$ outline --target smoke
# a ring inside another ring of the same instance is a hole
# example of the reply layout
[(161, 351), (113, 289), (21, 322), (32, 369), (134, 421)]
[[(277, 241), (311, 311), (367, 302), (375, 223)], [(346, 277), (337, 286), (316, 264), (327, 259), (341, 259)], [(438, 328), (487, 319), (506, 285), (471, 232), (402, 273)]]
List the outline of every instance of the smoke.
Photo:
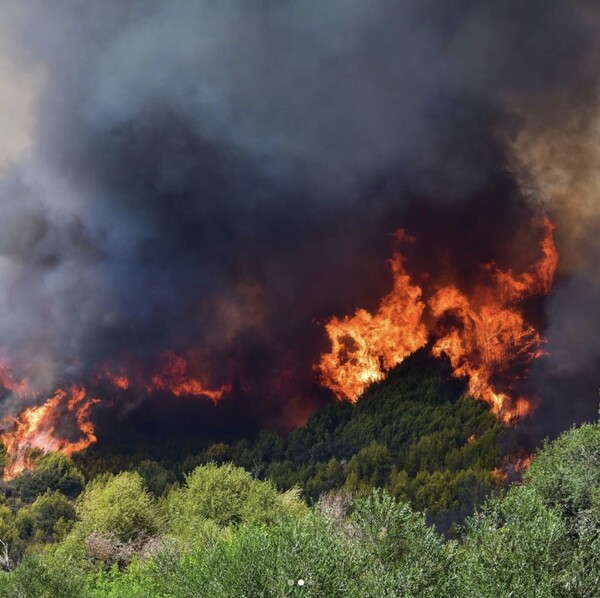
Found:
[(483, 213), (520, 202), (544, 206), (557, 222), (564, 277), (548, 307), (548, 331), (553, 359), (571, 372), (588, 370), (600, 354), (600, 341), (590, 332), (600, 320), (597, 273), (599, 209), (597, 171), (598, 11), (591, 2), (546, 1), (516, 2), (354, 1), (146, 1), (141, 3), (9, 0), (0, 9), (0, 37), (6, 60), (21, 73), (42, 73), (33, 107), (29, 149), (4, 169), (0, 186), (0, 353), (45, 389), (60, 377), (85, 375), (94, 364), (128, 355), (150, 360), (166, 348), (191, 353), (218, 385), (236, 371), (245, 384), (267, 394), (276, 387), (282, 394), (268, 404), (285, 412), (297, 408), (312, 393), (311, 364), (325, 340), (314, 319), (373, 304), (389, 283), (384, 261), (390, 247), (388, 234), (403, 223), (403, 212), (425, 200), (453, 206), (476, 205)]
[(521, 99), (512, 106), (519, 119), (519, 127), (508, 143), (509, 159), (524, 196), (532, 203), (548, 211), (559, 225), (557, 232), (561, 258), (562, 277), (546, 305), (548, 321), (546, 335), (549, 356), (534, 368), (533, 379), (548, 408), (541, 418), (536, 436), (545, 433), (555, 434), (561, 431), (566, 423), (594, 418), (597, 414), (600, 384), (600, 292), (600, 279), (597, 266), (600, 255), (600, 118), (598, 99), (599, 84), (596, 66), (600, 58), (600, 37), (594, 32), (600, 21), (598, 7), (582, 2), (576, 14), (588, 34), (580, 37), (580, 44), (585, 50), (577, 61), (570, 63), (574, 79), (550, 89), (542, 100), (529, 105)]

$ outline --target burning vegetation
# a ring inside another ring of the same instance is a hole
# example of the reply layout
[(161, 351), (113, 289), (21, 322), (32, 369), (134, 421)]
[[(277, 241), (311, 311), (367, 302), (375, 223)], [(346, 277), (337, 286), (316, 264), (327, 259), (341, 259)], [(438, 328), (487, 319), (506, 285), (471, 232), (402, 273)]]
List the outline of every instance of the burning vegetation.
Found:
[[(184, 357), (168, 351), (161, 356), (155, 370), (148, 375), (142, 367), (130, 366), (130, 371), (124, 367), (104, 366), (99, 373), (93, 376), (93, 381), (89, 388), (79, 385), (70, 385), (57, 389), (40, 405), (31, 406), (21, 411), (18, 416), (2, 418), (1, 423), (5, 430), (1, 435), (9, 460), (4, 469), (4, 480), (11, 479), (31, 467), (31, 450), (37, 449), (43, 452), (56, 451), (69, 455), (85, 449), (97, 440), (91, 411), (95, 405), (109, 406), (124, 392), (152, 395), (161, 393), (166, 396), (202, 398), (216, 402), (231, 389), (226, 384), (217, 389), (211, 389), (198, 378), (191, 374), (188, 362)], [(15, 395), (17, 401), (30, 402), (43, 396), (43, 392), (33, 393), (26, 379), (15, 379), (5, 364), (0, 370), (0, 385)]]
[(541, 225), (543, 236), (540, 243), (541, 257), (527, 270), (519, 274), (499, 269), (494, 263), (483, 265), (483, 281), (466, 292), (451, 284), (440, 285), (430, 297), (424, 297), (423, 291), (404, 270), (405, 259), (398, 248), (403, 243), (414, 243), (414, 239), (401, 231), (396, 232), (396, 249), (389, 263), (393, 278), (393, 290), (384, 297), (374, 314), (360, 308), (354, 315), (341, 318), (333, 317), (324, 324), (331, 342), (331, 350), (323, 355), (316, 367), (323, 385), (332, 390), (338, 398), (354, 402), (369, 385), (384, 378), (388, 371), (418, 349), (432, 341), (431, 354), (436, 357), (445, 356), (450, 360), (454, 376), (467, 381), (470, 395), (487, 402), (494, 413), (507, 424), (530, 411), (533, 399), (519, 395), (514, 388), (517, 382), (525, 378), (533, 360), (543, 355), (541, 334), (525, 319), (520, 305), (526, 298), (549, 293), (559, 258), (553, 240), (553, 224), (546, 218)]
[[(523, 304), (528, 298), (546, 295), (552, 286), (558, 257), (553, 238), (553, 224), (547, 219), (539, 222), (540, 239), (536, 261), (519, 273), (500, 268), (493, 262), (482, 265), (474, 276), (478, 283), (468, 286), (438, 281), (432, 272), (421, 273), (419, 281), (406, 270), (410, 260), (402, 254), (405, 247), (418, 247), (417, 239), (400, 230), (394, 234), (395, 250), (388, 263), (393, 279), (393, 289), (383, 297), (374, 312), (359, 308), (352, 316), (330, 318), (323, 324), (332, 346), (314, 366), (319, 383), (338, 399), (355, 402), (368, 386), (383, 379), (390, 370), (421, 348), (428, 346), (432, 357), (445, 357), (450, 362), (453, 377), (466, 382), (469, 394), (488, 403), (492, 412), (504, 423), (510, 424), (531, 411), (535, 398), (521, 389), (533, 361), (544, 354), (541, 332), (525, 318)], [(177, 397), (203, 399), (216, 403), (232, 392), (232, 384), (211, 384), (209, 372), (191, 352), (187, 357), (167, 350), (150, 364), (137, 363), (130, 359), (110, 362), (96, 368), (85, 380), (66, 380), (56, 389), (37, 389), (27, 378), (16, 376), (6, 360), (0, 367), (0, 385), (11, 395), (16, 416), (4, 416), (2, 438), (9, 460), (4, 472), (5, 479), (13, 478), (31, 465), (31, 450), (56, 451), (69, 455), (86, 448), (97, 440), (93, 412), (97, 408), (155, 395), (169, 401)]]

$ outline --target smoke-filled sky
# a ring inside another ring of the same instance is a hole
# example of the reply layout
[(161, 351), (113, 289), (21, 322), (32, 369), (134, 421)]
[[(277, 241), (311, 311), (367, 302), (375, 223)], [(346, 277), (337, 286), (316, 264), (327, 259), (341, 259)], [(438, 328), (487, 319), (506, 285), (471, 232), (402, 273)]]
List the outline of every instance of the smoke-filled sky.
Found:
[[(390, 249), (390, 234), (425, 203), (427, 218), (435, 218), (435, 208), (489, 212), (546, 209), (555, 221), (562, 267), (556, 290), (546, 303), (549, 358), (535, 372), (556, 414), (595, 411), (600, 357), (600, 108), (600, 8), (595, 1), (543, 0), (521, 1), (345, 0), (147, 0), (143, 2), (63, 0), (5, 0), (0, 6), (0, 354), (45, 389), (61, 377), (83, 375), (93, 365), (127, 355), (148, 359), (167, 349), (193, 351), (217, 385), (236, 367), (256, 385), (266, 387), (288, 368), (303, 379), (325, 341), (317, 319), (374, 304), (390, 284), (384, 261)], [(450, 236), (470, 236), (456, 217)], [(493, 216), (488, 236), (507, 237), (506, 226), (495, 229)]]

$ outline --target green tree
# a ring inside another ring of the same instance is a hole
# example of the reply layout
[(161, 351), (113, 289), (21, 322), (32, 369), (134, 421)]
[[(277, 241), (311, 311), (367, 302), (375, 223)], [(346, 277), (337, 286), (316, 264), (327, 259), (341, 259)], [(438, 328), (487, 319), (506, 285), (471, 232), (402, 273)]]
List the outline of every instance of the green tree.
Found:
[(5, 504), (0, 504), (0, 539), (6, 547), (11, 559), (14, 561), (21, 555), (24, 545), (20, 538), (19, 530), (17, 525), (15, 516), (12, 510)]
[(38, 542), (51, 542), (59, 540), (66, 535), (75, 519), (75, 509), (72, 503), (63, 495), (56, 491), (48, 491), (40, 496), (30, 505), (19, 510), (16, 517), (16, 522), (21, 538)]
[(146, 459), (141, 462), (136, 468), (143, 480), (145, 488), (149, 490), (154, 496), (161, 496), (166, 493), (171, 486), (176, 482), (176, 478), (175, 474), (155, 461)]
[(196, 468), (186, 479), (185, 486), (172, 492), (169, 496), (170, 525), (173, 533), (181, 537), (190, 537), (198, 522), (209, 520), (220, 526), (228, 526), (259, 521), (264, 522), (271, 522), (284, 515), (305, 513), (306, 507), (297, 497), (297, 492), (293, 491), (280, 495), (271, 482), (254, 480), (246, 470), (229, 464), (221, 466), (209, 464)]
[(140, 535), (152, 535), (159, 531), (159, 521), (157, 505), (150, 493), (145, 488), (141, 476), (136, 472), (123, 472), (115, 476), (109, 476), (91, 481), (86, 487), (76, 504), (76, 510), (79, 520), (76, 524), (74, 530), (85, 537), (91, 533), (112, 534), (119, 541), (127, 541), (135, 538)]
[(352, 459), (349, 463), (347, 469), (347, 477), (345, 485), (346, 489), (354, 493), (362, 494), (370, 492), (374, 488), (379, 488), (383, 487), (388, 483), (393, 467), (393, 458), (388, 448), (376, 443), (372, 443), (371, 445), (360, 450)]
[(32, 500), (50, 490), (55, 490), (68, 497), (74, 498), (82, 491), (84, 484), (84, 478), (81, 472), (68, 457), (59, 453), (48, 453), (43, 455), (36, 460), (34, 469), (26, 472), (14, 480), (15, 489), (25, 501)]
[(555, 441), (545, 443), (543, 447), (536, 455), (533, 462), (525, 475), (525, 484), (536, 492), (547, 507), (557, 510), (562, 516), (567, 528), (573, 551), (567, 569), (564, 574), (565, 586), (570, 596), (595, 597), (600, 586), (600, 423), (582, 425), (564, 433)]
[(524, 477), (527, 484), (536, 490), (548, 506), (556, 506), (568, 518), (575, 518), (592, 506), (596, 492), (600, 487), (600, 424), (587, 424), (562, 434), (558, 439), (550, 443), (546, 442), (534, 459)]
[(305, 494), (312, 499), (317, 499), (320, 495), (336, 488), (340, 488), (344, 483), (346, 477), (343, 466), (334, 456), (328, 462), (316, 464), (315, 472), (305, 484)]
[(365, 558), (372, 563), (369, 574), (374, 579), (373, 584), (376, 589), (375, 595), (383, 596), (422, 597), (457, 596), (453, 566), (456, 545), (452, 542), (445, 543), (443, 537), (427, 525), (423, 515), (414, 512), (408, 504), (395, 501), (388, 493), (375, 490), (369, 497), (355, 500), (351, 521), (354, 526), (353, 533), (366, 552)]
[(460, 592), (456, 595), (489, 598), (501, 596), (521, 596), (545, 598), (566, 595), (562, 586), (562, 574), (568, 553), (566, 526), (557, 509), (547, 507), (533, 489), (528, 487), (515, 487), (509, 491), (505, 498), (494, 499), (485, 504), (481, 511), (467, 521), (465, 540), (460, 551)]

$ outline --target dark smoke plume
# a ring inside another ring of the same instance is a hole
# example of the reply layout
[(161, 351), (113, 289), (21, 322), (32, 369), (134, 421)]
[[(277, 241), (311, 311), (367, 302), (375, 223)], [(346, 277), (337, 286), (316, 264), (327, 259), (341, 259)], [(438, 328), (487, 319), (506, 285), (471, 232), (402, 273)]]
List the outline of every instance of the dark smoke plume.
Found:
[[(291, 421), (305, 413), (316, 393), (310, 366), (325, 342), (317, 319), (374, 304), (390, 283), (385, 267), (393, 230), (410, 222), (424, 235), (437, 210), (477, 213), (469, 228), (457, 217), (448, 236), (467, 245), (476, 223), (483, 219), (490, 248), (501, 246), (516, 219), (521, 234), (539, 205), (556, 220), (562, 268), (560, 284), (546, 305), (551, 371), (536, 376), (548, 404), (579, 404), (574, 419), (595, 413), (599, 381), (594, 368), (600, 358), (600, 292), (596, 265), (600, 257), (600, 120), (598, 115), (600, 16), (596, 2), (579, 0), (488, 1), (223, 0), (121, 2), (6, 0), (0, 9), (0, 35), (6, 58), (18, 68), (41, 73), (33, 111), (30, 149), (4, 168), (0, 182), (0, 354), (46, 389), (58, 378), (85, 376), (95, 364), (130, 356), (149, 361), (164, 350), (194, 351), (217, 385), (234, 375), (263, 398), (268, 419)], [(563, 372), (583, 383), (577, 397), (546, 380)], [(3, 410), (13, 410), (13, 398), (6, 396)]]

